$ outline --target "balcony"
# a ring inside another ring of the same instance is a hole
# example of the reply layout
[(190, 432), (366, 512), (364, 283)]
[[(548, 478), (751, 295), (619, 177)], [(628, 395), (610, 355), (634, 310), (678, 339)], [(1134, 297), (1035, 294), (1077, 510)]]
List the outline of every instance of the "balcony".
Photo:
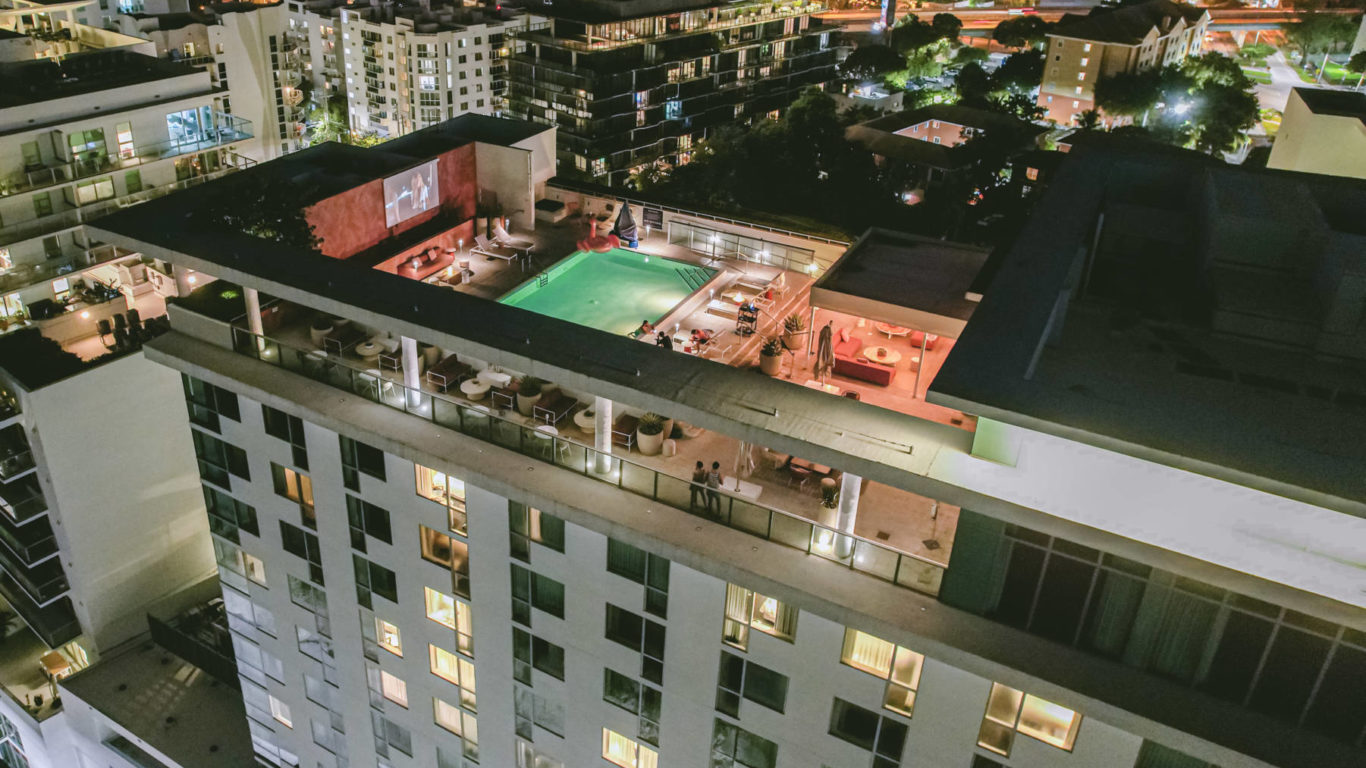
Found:
[(46, 606), (64, 596), (70, 589), (69, 582), (58, 558), (50, 558), (35, 565), (29, 566), (13, 555), (6, 547), (0, 546), (0, 567), (20, 588), (28, 599), (40, 607)]
[[(256, 161), (234, 153), (225, 158), (228, 165), (217, 170), (179, 180), (169, 184), (145, 188), (137, 192), (58, 212), (50, 215), (13, 223), (0, 228), (0, 247), (36, 237), (46, 236), (64, 229), (74, 228), (108, 213), (112, 210), (139, 203), (219, 177), (229, 172), (254, 165)], [(115, 257), (112, 251), (102, 250), (96, 255), (102, 255), (104, 260)]]
[(0, 448), (0, 480), (7, 482), (26, 473), (35, 468), (34, 458), (31, 450), (26, 447), (9, 446)]
[(15, 524), (20, 525), (49, 509), (36, 476), (30, 475), (11, 482), (0, 484), (0, 511)]
[(29, 520), (25, 525), (18, 525), (7, 515), (0, 515), (0, 546), (7, 549), (16, 561), (30, 566), (56, 553), (58, 549), (54, 534), (50, 525), (45, 517)]
[(180, 140), (173, 139), (149, 145), (139, 145), (131, 156), (105, 155), (49, 165), (39, 169), (17, 173), (0, 180), (0, 197), (31, 191), (101, 175), (127, 170), (161, 160), (199, 152), (253, 138), (250, 121), (224, 113), (215, 113), (219, 125)]
[[(56, 652), (69, 671), (62, 673), (65, 677), (78, 668), (78, 664), (69, 654), (53, 650), (62, 644), (49, 644), (32, 629), (21, 625), (18, 629), (7, 634), (0, 646), (0, 686), (20, 707), (38, 722), (63, 711), (60, 705), (54, 707), (53, 703), (59, 692), (55, 683), (45, 671), (44, 658)], [(0, 614), (9, 619), (8, 623), (15, 622), (11, 606), (0, 607)]]
[(0, 595), (49, 648), (57, 648), (81, 635), (81, 628), (72, 608), (69, 596), (63, 596), (45, 606), (40, 606), (30, 598), (8, 572), (0, 571)]

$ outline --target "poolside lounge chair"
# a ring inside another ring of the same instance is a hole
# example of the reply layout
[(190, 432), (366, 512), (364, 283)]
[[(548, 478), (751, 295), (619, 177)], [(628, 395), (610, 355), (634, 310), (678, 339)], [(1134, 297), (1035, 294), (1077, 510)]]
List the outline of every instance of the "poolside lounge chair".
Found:
[(623, 414), (616, 418), (612, 427), (612, 444), (625, 447), (629, 451), (635, 444), (637, 430), (639, 423), (639, 418), (633, 415)]
[(496, 409), (503, 410), (509, 410), (514, 408), (516, 395), (515, 391), (509, 387), (498, 387), (490, 389), (490, 396), (492, 404)]
[(518, 250), (524, 252), (528, 252), (534, 249), (535, 245), (532, 241), (512, 237), (504, 228), (501, 224), (494, 224), (493, 229), (494, 239), (496, 244)]
[(555, 425), (569, 415), (581, 403), (560, 390), (556, 389), (538, 402), (533, 406), (532, 413), (534, 419), (549, 425)]
[(323, 338), (323, 349), (333, 354), (340, 355), (361, 341), (368, 338), (368, 334), (360, 328), (352, 324), (348, 324), (332, 331)]
[(482, 255), (487, 257), (511, 262), (521, 256), (521, 252), (515, 249), (490, 242), (485, 235), (477, 235), (476, 240), (476, 245), (470, 249), (472, 253)]
[(475, 373), (470, 365), (460, 362), (455, 354), (446, 357), (426, 372), (426, 381), (444, 393), (452, 384), (458, 385)]
[(712, 299), (706, 306), (705, 311), (709, 313), (732, 318), (737, 317), (739, 310), (739, 306), (732, 301), (721, 299)]

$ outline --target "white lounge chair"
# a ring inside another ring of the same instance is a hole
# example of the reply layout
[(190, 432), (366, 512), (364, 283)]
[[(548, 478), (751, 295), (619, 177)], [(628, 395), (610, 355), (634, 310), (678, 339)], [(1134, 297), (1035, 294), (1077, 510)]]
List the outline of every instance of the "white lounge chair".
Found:
[(491, 258), (499, 259), (510, 262), (516, 260), (521, 254), (516, 249), (489, 242), (486, 236), (477, 234), (475, 246), (471, 248), (471, 252)]
[(496, 244), (524, 252), (530, 252), (534, 247), (534, 243), (528, 240), (521, 239), (512, 237), (504, 228), (501, 224), (495, 224), (493, 228), (494, 237)]

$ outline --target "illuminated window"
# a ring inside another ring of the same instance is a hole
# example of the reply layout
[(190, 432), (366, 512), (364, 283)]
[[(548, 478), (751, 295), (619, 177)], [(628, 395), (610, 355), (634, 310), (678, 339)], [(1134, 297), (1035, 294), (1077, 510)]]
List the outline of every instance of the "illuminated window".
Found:
[(511, 554), (515, 557), (526, 562), (530, 562), (530, 542), (534, 541), (558, 552), (564, 552), (564, 524), (563, 520), (519, 503), (509, 501), (509, 519)]
[(622, 768), (657, 768), (657, 754), (653, 749), (639, 745), (636, 741), (604, 727), (603, 732), (603, 742), (602, 757), (607, 761)]
[(467, 535), (465, 505), (466, 491), (464, 481), (442, 472), (419, 465), (415, 465), (416, 475), (416, 491), (418, 495), (444, 505), (449, 508), (449, 528), (460, 535)]
[(1078, 81), (1084, 81), (1086, 77), (1086, 73), (1084, 72), (1080, 72), (1077, 77)]
[(450, 732), (462, 738), (465, 756), (473, 760), (478, 759), (478, 737), (477, 720), (471, 713), (462, 711), (457, 707), (439, 698), (433, 698), (435, 723)]
[(285, 726), (292, 728), (292, 718), (289, 706), (272, 695), (268, 694), (270, 709), (273, 718)]
[(386, 671), (380, 670), (381, 690), (384, 697), (407, 709), (408, 703), (406, 682)]
[(243, 552), (242, 555), (245, 568), (246, 576), (254, 582), (264, 587), (267, 586), (267, 582), (264, 565), (262, 561), (254, 556)]
[(1084, 57), (1080, 59), (1080, 66), (1084, 67), (1089, 65), (1089, 58)]
[(464, 542), (425, 526), (420, 526), (421, 557), (427, 561), (447, 568), (452, 572), (455, 591), (464, 596), (469, 596), (469, 578), (468, 547)]
[(271, 466), (275, 493), (299, 504), (303, 517), (303, 521), (306, 526), (316, 530), (316, 521), (313, 492), (310, 477), (291, 468), (281, 466), (272, 462)]
[(998, 683), (993, 683), (978, 740), (979, 746), (1005, 756), (1010, 754), (1015, 731), (1053, 746), (1068, 751), (1072, 749), (1082, 717), (1072, 710)]
[(430, 671), (435, 675), (459, 687), (461, 706), (470, 711), (477, 711), (476, 702), (476, 682), (474, 665), (469, 661), (436, 646), (429, 644), (429, 659)]
[(427, 617), (457, 632), (458, 649), (467, 655), (473, 656), (472, 630), (472, 618), (470, 606), (436, 590), (425, 587), (425, 597)]
[(402, 656), (402, 647), (400, 629), (396, 626), (377, 617), (375, 617), (377, 643), (380, 647), (398, 656)]
[(1086, 52), (1090, 52), (1092, 49), (1092, 44), (1090, 43), (1085, 43), (1083, 46), (1083, 51)]
[(860, 631), (846, 628), (841, 660), (845, 664), (888, 681), (883, 706), (891, 711), (910, 717), (912, 713), (924, 659), (923, 655)]
[(1039, 174), (1039, 169), (1032, 167), (1026, 167), (1026, 178), (1031, 181), (1035, 181), (1038, 180)]
[(1083, 87), (1081, 86), (1076, 86), (1074, 89), (1075, 94), (1081, 94), (1083, 91)]
[(54, 300), (60, 301), (66, 298), (70, 293), (70, 284), (68, 278), (60, 278), (50, 282)]
[(722, 642), (747, 650), (749, 630), (751, 628), (790, 642), (795, 638), (798, 610), (771, 598), (729, 583), (727, 590)]

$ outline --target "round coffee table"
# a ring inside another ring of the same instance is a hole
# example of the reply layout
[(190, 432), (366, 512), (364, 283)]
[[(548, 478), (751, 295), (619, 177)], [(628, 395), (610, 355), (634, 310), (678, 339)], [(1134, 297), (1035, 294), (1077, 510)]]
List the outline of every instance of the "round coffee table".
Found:
[(595, 433), (595, 414), (591, 408), (586, 408), (576, 412), (573, 416), (573, 421), (576, 427), (585, 432), (590, 434)]
[(469, 399), (473, 401), (482, 400), (487, 394), (490, 388), (490, 384), (478, 378), (472, 378), (460, 383), (460, 391)]
[(905, 336), (910, 333), (910, 329), (883, 322), (874, 323), (874, 328), (879, 332), (887, 335), (889, 339), (896, 336)]
[(884, 365), (892, 366), (901, 360), (902, 356), (900, 352), (896, 350), (878, 346), (869, 346), (864, 349), (862, 353), (864, 357), (871, 361)]
[(382, 345), (372, 340), (367, 340), (359, 343), (355, 346), (354, 351), (362, 360), (369, 361), (375, 360), (384, 349)]

